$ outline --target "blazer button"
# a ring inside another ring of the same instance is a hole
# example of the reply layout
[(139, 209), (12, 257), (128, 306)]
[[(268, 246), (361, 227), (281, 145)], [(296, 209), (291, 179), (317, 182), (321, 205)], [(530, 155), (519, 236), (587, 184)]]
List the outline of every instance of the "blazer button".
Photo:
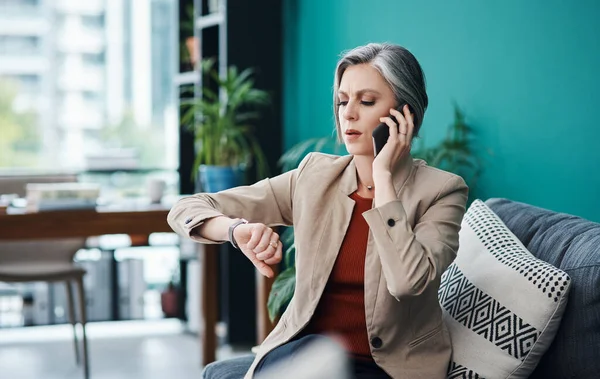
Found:
[(387, 226), (393, 227), (395, 225), (395, 221), (392, 219), (388, 219), (387, 224), (389, 225)]
[(190, 223), (191, 221), (192, 223), (193, 218), (187, 218), (189, 219), (185, 220), (185, 223), (186, 225)]
[(382, 340), (378, 337), (373, 337), (371, 340), (371, 344), (373, 347), (374, 348), (381, 348), (382, 346)]

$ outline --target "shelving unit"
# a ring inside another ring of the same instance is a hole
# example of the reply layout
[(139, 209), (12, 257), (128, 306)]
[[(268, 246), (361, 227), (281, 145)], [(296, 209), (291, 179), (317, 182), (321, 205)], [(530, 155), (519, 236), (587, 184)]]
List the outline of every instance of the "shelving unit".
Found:
[(226, 18), (225, 19), (224, 14), (220, 11), (217, 13), (210, 14), (208, 15), (200, 16), (196, 19), (195, 26), (197, 29), (202, 30), (202, 29), (214, 26), (221, 25), (225, 22)]
[(200, 75), (198, 71), (189, 71), (187, 72), (179, 73), (174, 76), (174, 84), (179, 88), (180, 86), (187, 85), (193, 85), (200, 82)]
[[(193, 36), (199, 53), (199, 60), (210, 57), (216, 60), (220, 75), (225, 75), (227, 68), (227, 55), (228, 51), (227, 44), (227, 0), (218, 0), (218, 9), (209, 12), (208, 0), (179, 0), (179, 8), (177, 26), (181, 17), (190, 17), (187, 11), (188, 7), (193, 7)], [(180, 152), (179, 157), (180, 163), (179, 172), (181, 193), (193, 193), (196, 187), (191, 178), (192, 164), (194, 160), (194, 137), (190, 131), (182, 129), (180, 125)], [(200, 97), (203, 79), (197, 63), (195, 68), (188, 62), (182, 62), (180, 58), (182, 54), (179, 50), (175, 55), (177, 59), (177, 65), (178, 71), (174, 76), (175, 93), (180, 94), (182, 86), (193, 86), (195, 95)], [(184, 40), (192, 35), (184, 35), (180, 32), (178, 36), (178, 45), (180, 50), (185, 48)], [(181, 97), (179, 94), (176, 103), (180, 104)], [(187, 20), (188, 24), (192, 20)], [(178, 115), (180, 110), (178, 105)]]
[[(218, 11), (208, 13), (208, 2), (213, 0), (179, 0), (179, 18), (186, 17), (185, 7), (193, 5), (194, 32), (200, 53), (200, 58), (215, 58), (220, 75), (225, 75), (228, 65), (234, 65), (240, 70), (251, 67), (255, 69), (255, 82), (257, 87), (269, 91), (272, 96), (272, 105), (256, 123), (256, 136), (262, 146), (272, 170), (276, 174), (278, 160), (282, 153), (282, 108), (283, 60), (282, 0), (218, 0)], [(235, 346), (253, 346), (257, 343), (256, 311), (255, 270), (242, 254), (226, 244), (220, 246), (217, 254), (219, 283), (217, 292), (219, 320), (223, 322), (227, 329), (225, 342)], [(195, 185), (190, 179), (194, 158), (194, 135), (180, 126), (179, 161), (180, 194), (189, 194), (195, 192)], [(196, 97), (200, 96), (203, 80), (202, 75), (191, 67), (182, 63), (177, 52), (177, 71), (173, 84), (177, 89), (176, 94), (182, 86), (193, 86)], [(181, 32), (176, 37), (180, 46), (185, 48), (185, 37)]]

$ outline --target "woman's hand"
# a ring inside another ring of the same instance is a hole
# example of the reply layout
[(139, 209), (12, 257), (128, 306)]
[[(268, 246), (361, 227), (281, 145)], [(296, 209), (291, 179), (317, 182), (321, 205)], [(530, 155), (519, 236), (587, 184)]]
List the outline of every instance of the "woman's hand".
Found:
[(378, 177), (385, 177), (392, 174), (394, 165), (404, 156), (410, 152), (414, 126), (413, 122), (413, 118), (410, 112), (408, 105), (404, 105), (402, 113), (395, 109), (390, 109), (390, 113), (398, 120), (399, 128), (389, 116), (380, 118), (380, 122), (385, 122), (389, 127), (389, 139), (380, 152), (375, 158), (373, 162), (373, 178), (376, 182)]
[(258, 270), (263, 275), (272, 278), (275, 274), (269, 265), (278, 264), (282, 258), (282, 244), (279, 239), (279, 235), (267, 226), (261, 223), (250, 223), (246, 224), (241, 224), (234, 229), (234, 239), (241, 250)]

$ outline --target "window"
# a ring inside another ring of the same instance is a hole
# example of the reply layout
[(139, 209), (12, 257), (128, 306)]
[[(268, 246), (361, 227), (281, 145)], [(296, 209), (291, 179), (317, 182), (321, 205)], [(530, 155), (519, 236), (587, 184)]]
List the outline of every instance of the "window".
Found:
[[(83, 171), (90, 169), (88, 155), (108, 156), (119, 150), (130, 152), (136, 157), (135, 164), (127, 168), (175, 170), (178, 164), (178, 132), (175, 107), (172, 59), (164, 59), (177, 51), (174, 35), (176, 1), (172, 0), (150, 1), (140, 3), (135, 0), (123, 0), (111, 7), (102, 7), (97, 13), (64, 12), (53, 7), (45, 7), (38, 0), (0, 0), (0, 18), (5, 7), (34, 7), (44, 9), (44, 13), (32, 13), (29, 17), (36, 20), (43, 14), (51, 30), (59, 31), (71, 26), (91, 32), (81, 33), (75, 38), (62, 38), (59, 44), (44, 35), (28, 35), (14, 36), (0, 31), (0, 58), (9, 55), (11, 66), (0, 65), (0, 135), (2, 135), (0, 169), (70, 170)], [(23, 95), (34, 96), (35, 111), (18, 106)], [(103, 43), (97, 45), (98, 35), (107, 36)], [(108, 31), (107, 25), (117, 25)], [(19, 17), (28, 17), (26, 12)], [(26, 155), (22, 147), (27, 146)]]
[(99, 15), (95, 16), (82, 16), (81, 18), (81, 22), (84, 28), (97, 29), (103, 29), (105, 24), (104, 19), (104, 15)]
[(39, 0), (0, 0), (0, 15), (13, 16), (31, 16), (38, 13), (39, 9)]
[(40, 52), (39, 45), (39, 38), (35, 36), (0, 36), (0, 55), (7, 55), (11, 56), (28, 55), (38, 54)]
[(30, 94), (34, 94), (38, 92), (40, 88), (40, 77), (36, 75), (18, 75), (16, 77), (18, 84), (19, 89), (21, 93)]
[(105, 64), (105, 57), (104, 59), (105, 54), (103, 53), (97, 54), (86, 53), (82, 54), (82, 61), (84, 65), (89, 66), (101, 66)]

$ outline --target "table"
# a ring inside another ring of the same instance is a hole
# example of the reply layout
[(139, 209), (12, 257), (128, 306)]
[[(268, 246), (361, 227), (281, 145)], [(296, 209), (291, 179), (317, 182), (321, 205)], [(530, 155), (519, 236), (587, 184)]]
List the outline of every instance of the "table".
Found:
[[(0, 214), (0, 240), (19, 240), (88, 237), (111, 234), (123, 234), (147, 236), (156, 232), (173, 232), (166, 220), (170, 207), (158, 204), (137, 204), (130, 205), (99, 207), (95, 210), (67, 210), (33, 213), (20, 212), (8, 214)], [(217, 302), (216, 291), (218, 280), (217, 253), (217, 245), (205, 245), (197, 244), (197, 253), (201, 268), (200, 277), (202, 281), (202, 292), (200, 329), (199, 336), (202, 351), (201, 364), (204, 365), (214, 361), (216, 357), (216, 338), (215, 329), (217, 318)]]

